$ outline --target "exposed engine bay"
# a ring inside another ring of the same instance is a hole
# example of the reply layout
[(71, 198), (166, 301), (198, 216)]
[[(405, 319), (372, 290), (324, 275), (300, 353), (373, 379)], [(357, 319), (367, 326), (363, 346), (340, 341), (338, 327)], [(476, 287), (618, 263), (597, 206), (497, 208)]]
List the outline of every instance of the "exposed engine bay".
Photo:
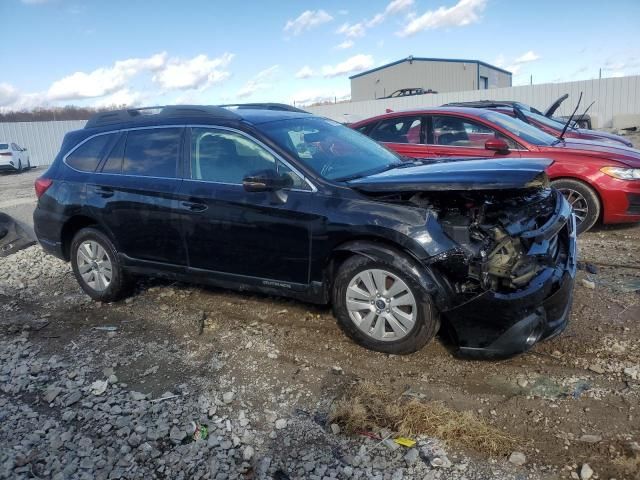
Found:
[(415, 193), (409, 196), (403, 194), (402, 200), (431, 211), (436, 215), (444, 232), (459, 245), (459, 249), (434, 258), (433, 266), (442, 271), (452, 284), (456, 293), (468, 296), (487, 290), (509, 293), (527, 286), (545, 267), (555, 265), (560, 251), (558, 235), (542, 240), (532, 237), (529, 233), (539, 231), (552, 216), (556, 207), (555, 192), (548, 188), (531, 188), (517, 191), (509, 190), (431, 192)]

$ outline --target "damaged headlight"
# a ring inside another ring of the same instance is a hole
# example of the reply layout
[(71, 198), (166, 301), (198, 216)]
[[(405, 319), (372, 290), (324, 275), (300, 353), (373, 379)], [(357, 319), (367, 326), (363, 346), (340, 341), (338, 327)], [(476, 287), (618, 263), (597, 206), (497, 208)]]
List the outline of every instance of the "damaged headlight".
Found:
[(600, 171), (612, 177), (617, 179), (628, 180), (640, 180), (640, 169), (638, 168), (609, 167), (604, 167), (600, 169)]

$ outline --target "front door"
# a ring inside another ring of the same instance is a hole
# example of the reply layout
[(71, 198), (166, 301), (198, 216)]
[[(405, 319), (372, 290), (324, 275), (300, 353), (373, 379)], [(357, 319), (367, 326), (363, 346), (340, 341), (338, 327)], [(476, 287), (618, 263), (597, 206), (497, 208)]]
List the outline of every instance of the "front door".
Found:
[[(489, 127), (479, 122), (462, 117), (451, 115), (434, 115), (428, 118), (426, 132), (426, 142), (431, 156), (438, 157), (480, 157), (487, 158), (520, 157), (519, 146), (512, 140)], [(485, 148), (485, 144), (488, 140), (498, 138), (507, 142), (510, 148), (509, 153), (500, 153)]]
[[(193, 270), (208, 271), (259, 279), (270, 279), (285, 283), (307, 284), (309, 280), (309, 265), (311, 250), (311, 230), (317, 216), (305, 213), (304, 206), (309, 203), (313, 194), (309, 185), (265, 147), (241, 132), (218, 128), (193, 127), (190, 136), (190, 172), (183, 184), (182, 194), (187, 200), (184, 211), (184, 232), (188, 251), (189, 265)], [(242, 179), (253, 172), (272, 170), (279, 174), (286, 174), (292, 177), (294, 187), (278, 192), (246, 192), (242, 185)]]

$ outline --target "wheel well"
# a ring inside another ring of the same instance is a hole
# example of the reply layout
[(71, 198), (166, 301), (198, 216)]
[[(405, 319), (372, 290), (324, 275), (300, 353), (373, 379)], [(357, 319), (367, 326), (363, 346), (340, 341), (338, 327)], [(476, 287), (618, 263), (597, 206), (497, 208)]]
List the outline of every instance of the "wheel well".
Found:
[(70, 258), (70, 254), (71, 242), (78, 231), (84, 228), (97, 225), (97, 222), (92, 218), (85, 216), (73, 216), (64, 225), (62, 229), (61, 235), (62, 249), (64, 257), (68, 262)]
[(595, 194), (598, 199), (601, 208), (599, 213), (598, 222), (602, 222), (603, 217), (604, 213), (604, 208), (605, 208), (603, 199), (600, 193), (596, 187), (587, 181), (580, 178), (574, 177), (563, 176), (561, 177), (555, 177), (551, 179), (552, 185), (554, 181), (567, 180), (575, 181), (583, 184), (591, 189)]
[(335, 276), (335, 272), (340, 268), (341, 264), (349, 258), (355, 255), (363, 255), (355, 250), (349, 250), (348, 245), (359, 243), (370, 243), (376, 245), (385, 247), (396, 251), (408, 257), (414, 261), (418, 261), (416, 257), (410, 251), (395, 243), (377, 238), (365, 237), (354, 238), (337, 245), (333, 250), (325, 266), (324, 271), (325, 283), (327, 286), (327, 292), (330, 292), (333, 287), (333, 283)]

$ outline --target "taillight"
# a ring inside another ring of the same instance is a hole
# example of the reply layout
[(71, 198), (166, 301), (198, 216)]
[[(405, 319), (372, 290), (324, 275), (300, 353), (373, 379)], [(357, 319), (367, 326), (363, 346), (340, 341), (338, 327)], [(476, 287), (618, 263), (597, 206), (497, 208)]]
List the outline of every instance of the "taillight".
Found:
[(12, 152), (0, 152), (0, 156), (12, 156)]
[(52, 184), (54, 182), (50, 179), (42, 177), (41, 177), (35, 181), (35, 190), (37, 198), (40, 198)]

